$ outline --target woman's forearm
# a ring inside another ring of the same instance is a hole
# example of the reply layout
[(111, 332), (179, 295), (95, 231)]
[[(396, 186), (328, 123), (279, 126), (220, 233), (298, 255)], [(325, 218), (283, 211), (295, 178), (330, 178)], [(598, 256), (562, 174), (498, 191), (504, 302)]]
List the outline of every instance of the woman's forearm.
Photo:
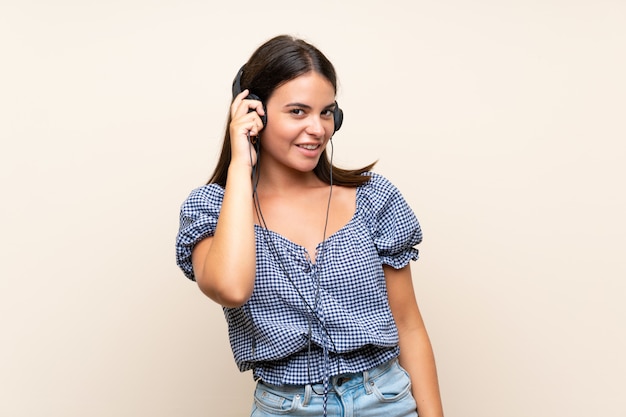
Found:
[(194, 250), (194, 270), (196, 274), (196, 279), (201, 290), (213, 300), (226, 307), (238, 307), (247, 301), (251, 295), (254, 285), (256, 265), (256, 260), (252, 190), (249, 167), (243, 166), (239, 167), (231, 164), (219, 219), (214, 236), (206, 242), (201, 242)]

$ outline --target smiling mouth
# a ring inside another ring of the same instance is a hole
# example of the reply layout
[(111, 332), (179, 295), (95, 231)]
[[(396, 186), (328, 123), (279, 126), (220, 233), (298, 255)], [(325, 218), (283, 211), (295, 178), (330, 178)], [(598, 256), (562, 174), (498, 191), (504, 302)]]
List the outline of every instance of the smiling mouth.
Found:
[(302, 149), (313, 150), (318, 149), (320, 145), (318, 144), (307, 144), (305, 145), (296, 145), (299, 147), (304, 148)]

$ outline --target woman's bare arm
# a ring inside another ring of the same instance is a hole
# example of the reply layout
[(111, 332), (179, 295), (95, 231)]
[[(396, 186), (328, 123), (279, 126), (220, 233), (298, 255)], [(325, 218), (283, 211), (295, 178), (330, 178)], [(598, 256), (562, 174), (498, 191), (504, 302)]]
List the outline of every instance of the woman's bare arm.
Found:
[(409, 373), (412, 383), (412, 392), (417, 404), (418, 413), (420, 417), (443, 417), (443, 411), (434, 356), (430, 341), (415, 297), (411, 274), (410, 265), (398, 270), (386, 265), (384, 267), (390, 306), (399, 332), (400, 354), (399, 360), (402, 367)]
[(256, 100), (244, 100), (249, 90), (245, 90), (234, 99), (231, 108), (230, 136), (231, 140), (231, 157), (225, 190), (219, 217), (214, 235), (199, 242), (193, 249), (192, 258), (195, 278), (201, 290), (209, 297), (225, 307), (238, 307), (244, 304), (252, 294), (256, 272), (256, 259), (253, 202), (251, 175), (252, 169), (256, 161), (256, 154), (249, 140), (249, 136), (256, 136), (263, 127), (259, 114), (264, 114), (262, 103)]

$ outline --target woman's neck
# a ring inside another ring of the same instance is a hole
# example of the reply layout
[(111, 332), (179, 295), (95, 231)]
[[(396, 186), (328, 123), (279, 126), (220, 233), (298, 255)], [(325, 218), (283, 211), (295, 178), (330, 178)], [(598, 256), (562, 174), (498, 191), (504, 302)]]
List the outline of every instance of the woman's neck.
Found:
[(261, 170), (257, 190), (262, 193), (279, 194), (287, 194), (297, 193), (312, 189), (318, 189), (322, 187), (327, 187), (328, 185), (318, 178), (314, 172), (300, 172), (293, 170), (288, 172), (282, 171), (278, 172), (274, 171), (265, 171)]

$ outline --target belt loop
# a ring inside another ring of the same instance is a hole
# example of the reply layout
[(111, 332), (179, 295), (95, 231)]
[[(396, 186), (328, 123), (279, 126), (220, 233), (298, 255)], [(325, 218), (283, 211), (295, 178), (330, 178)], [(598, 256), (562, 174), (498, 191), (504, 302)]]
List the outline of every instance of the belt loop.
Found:
[(371, 384), (370, 385), (369, 375), (369, 371), (365, 370), (367, 371), (363, 371), (363, 383), (365, 390), (368, 395), (372, 393)]
[(309, 403), (311, 398), (312, 392), (312, 388), (311, 384), (306, 384), (305, 386), (305, 390), (302, 406), (306, 407)]

